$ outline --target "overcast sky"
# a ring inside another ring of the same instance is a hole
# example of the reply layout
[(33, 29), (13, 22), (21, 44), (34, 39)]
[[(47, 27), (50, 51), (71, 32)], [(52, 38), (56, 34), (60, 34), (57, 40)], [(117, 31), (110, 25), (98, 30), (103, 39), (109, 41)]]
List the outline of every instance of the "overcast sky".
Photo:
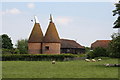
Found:
[[(113, 23), (116, 19), (117, 18), (112, 16), (113, 13), (112, 12), (115, 8), (114, 4), (111, 2), (29, 2), (3, 2), (1, 7), (0, 8), (2, 8), (2, 10), (0, 10), (0, 17), (0, 21), (2, 21), (2, 25), (1, 24), (0, 27), (2, 26), (2, 32), (1, 30), (0, 32), (1, 34), (5, 33), (9, 35), (11, 38), (14, 44), (20, 39), (28, 39), (34, 24), (34, 22), (31, 22), (35, 15), (38, 17), (43, 33), (45, 34), (47, 28), (49, 23), (49, 15), (52, 14), (54, 22), (58, 31), (60, 38), (75, 40), (83, 46), (90, 46), (91, 44), (92, 43), (97, 40), (109, 40), (111, 39), (110, 35), (117, 31), (115, 28), (115, 30), (111, 27), (113, 27)], [(2, 20), (1, 18), (2, 16)]]

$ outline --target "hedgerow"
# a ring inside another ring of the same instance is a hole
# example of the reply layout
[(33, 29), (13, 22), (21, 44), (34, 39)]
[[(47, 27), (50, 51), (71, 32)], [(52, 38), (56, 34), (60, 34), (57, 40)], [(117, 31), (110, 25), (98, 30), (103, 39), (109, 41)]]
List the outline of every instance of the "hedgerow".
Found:
[(62, 61), (67, 58), (68, 59), (70, 59), (76, 57), (76, 55), (70, 54), (4, 54), (6, 55), (2, 55), (2, 61), (52, 61), (50, 60)]

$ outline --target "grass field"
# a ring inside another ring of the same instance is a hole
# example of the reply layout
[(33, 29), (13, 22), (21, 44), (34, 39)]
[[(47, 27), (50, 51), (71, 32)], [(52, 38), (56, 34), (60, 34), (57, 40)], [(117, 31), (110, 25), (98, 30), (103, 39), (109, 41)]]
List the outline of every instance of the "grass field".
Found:
[(3, 71), (2, 76), (4, 78), (118, 78), (118, 67), (106, 67), (102, 65), (108, 63), (109, 63), (113, 64), (111, 63), (118, 63), (118, 59), (112, 59), (108, 58), (106, 59), (106, 58), (101, 61), (99, 62), (85, 62), (84, 60), (70, 61), (58, 62), (55, 64), (51, 64), (51, 62), (49, 61), (3, 61), (2, 64), (2, 73)]

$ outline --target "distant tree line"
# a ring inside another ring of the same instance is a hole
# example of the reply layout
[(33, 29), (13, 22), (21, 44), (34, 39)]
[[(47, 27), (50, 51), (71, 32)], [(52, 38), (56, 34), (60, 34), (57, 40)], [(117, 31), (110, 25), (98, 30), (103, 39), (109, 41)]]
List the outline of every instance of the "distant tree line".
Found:
[(6, 34), (2, 34), (4, 35), (0, 35), (0, 49), (2, 49), (2, 54), (27, 54), (28, 52), (27, 48), (28, 50), (27, 45), (27, 39), (24, 39), (18, 40), (16, 46), (15, 44), (16, 48), (13, 47), (13, 44), (11, 38)]

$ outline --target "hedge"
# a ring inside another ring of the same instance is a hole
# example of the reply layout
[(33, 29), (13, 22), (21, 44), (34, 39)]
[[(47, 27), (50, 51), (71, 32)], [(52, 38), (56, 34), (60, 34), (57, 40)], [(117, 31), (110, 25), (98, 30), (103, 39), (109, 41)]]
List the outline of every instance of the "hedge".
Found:
[(62, 61), (66, 59), (66, 58), (69, 59), (76, 57), (78, 57), (76, 55), (72, 54), (4, 54), (6, 55), (2, 55), (2, 61), (52, 61), (50, 60)]

